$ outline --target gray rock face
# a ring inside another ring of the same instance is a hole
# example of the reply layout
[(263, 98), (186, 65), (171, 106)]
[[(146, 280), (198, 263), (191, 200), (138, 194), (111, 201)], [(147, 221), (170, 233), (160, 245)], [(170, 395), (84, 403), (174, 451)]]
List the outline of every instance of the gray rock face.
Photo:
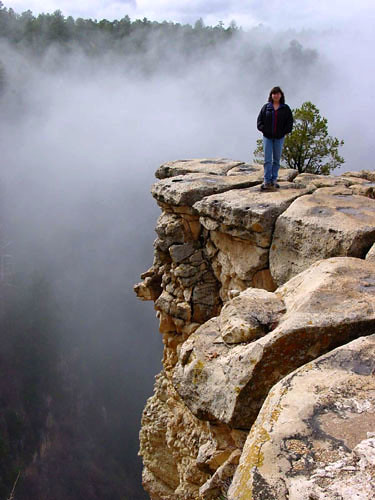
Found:
[(176, 244), (181, 244), (186, 242), (187, 236), (182, 223), (181, 218), (174, 214), (163, 213), (159, 218), (156, 226), (155, 230), (158, 236), (155, 246), (159, 248), (161, 251), (166, 252), (171, 245)]
[(298, 198), (289, 207), (278, 219), (276, 225), (270, 252), (270, 268), (272, 276), (276, 283), (280, 285), (306, 268), (316, 260), (337, 256), (351, 256), (363, 258), (375, 240), (375, 201), (359, 196), (337, 192), (336, 188), (322, 188), (309, 195)]
[[(218, 420), (236, 428), (250, 428), (270, 388), (285, 375), (322, 354), (361, 335), (370, 335), (375, 329), (375, 267), (370, 263), (356, 258), (333, 258), (316, 263), (273, 293), (264, 292), (263, 305), (269, 304), (264, 310), (260, 300), (256, 302), (254, 293), (244, 293), (227, 303), (220, 316), (205, 323), (183, 344), (173, 377), (173, 384), (188, 407), (197, 417), (213, 421)], [(223, 333), (242, 342), (245, 336), (256, 338), (252, 341), (231, 346), (223, 341)], [(254, 320), (259, 315), (264, 324), (263, 328), (258, 328), (254, 333)], [(226, 313), (228, 308), (231, 312), (231, 320)], [(239, 331), (234, 330), (235, 325), (239, 325)]]
[(248, 437), (228, 496), (229, 500), (263, 500), (268, 497), (277, 500), (325, 499), (368, 500), (375, 498), (375, 390), (375, 334), (354, 341), (329, 353), (302, 367), (280, 381), (269, 394)]

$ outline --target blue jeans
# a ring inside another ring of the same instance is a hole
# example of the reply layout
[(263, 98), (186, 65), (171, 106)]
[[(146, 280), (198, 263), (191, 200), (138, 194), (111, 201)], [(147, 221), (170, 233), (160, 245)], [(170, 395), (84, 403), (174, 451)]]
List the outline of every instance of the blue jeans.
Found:
[(264, 162), (264, 182), (267, 184), (274, 183), (277, 181), (280, 165), (280, 161), (282, 149), (284, 141), (284, 137), (280, 139), (270, 139), (263, 136)]

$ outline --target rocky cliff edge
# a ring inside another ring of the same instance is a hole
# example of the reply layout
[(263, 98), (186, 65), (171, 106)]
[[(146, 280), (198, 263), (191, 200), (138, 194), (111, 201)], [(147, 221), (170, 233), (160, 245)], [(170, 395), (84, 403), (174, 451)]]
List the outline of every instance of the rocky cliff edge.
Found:
[(375, 250), (375, 171), (348, 172), (340, 176), (319, 176), (288, 169), (280, 169), (280, 189), (262, 193), (259, 188), (263, 178), (263, 166), (224, 159), (199, 159), (170, 162), (158, 168), (152, 194), (162, 210), (156, 228), (154, 263), (134, 289), (141, 299), (154, 301), (164, 345), (163, 370), (156, 378), (154, 395), (148, 400), (143, 415), (140, 437), (143, 462), (143, 483), (152, 500), (188, 500), (229, 498), (235, 500), (301, 499), (350, 499), (357, 490), (358, 499), (374, 499), (375, 467)]

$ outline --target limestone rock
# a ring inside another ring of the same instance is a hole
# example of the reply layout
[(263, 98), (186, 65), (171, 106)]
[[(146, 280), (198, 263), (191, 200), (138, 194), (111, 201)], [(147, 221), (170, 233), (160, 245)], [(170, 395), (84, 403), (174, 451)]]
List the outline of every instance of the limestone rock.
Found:
[(195, 251), (198, 248), (192, 243), (187, 243), (183, 244), (179, 244), (173, 245), (169, 248), (169, 252), (171, 256), (173, 262), (178, 264), (190, 257)]
[(179, 483), (178, 478), (178, 470), (173, 456), (168, 449), (166, 445), (166, 420), (169, 416), (168, 408), (165, 403), (167, 398), (167, 382), (159, 375), (156, 383), (154, 396), (149, 399), (144, 410), (142, 420), (142, 429), (140, 437), (141, 441), (141, 452), (144, 461), (143, 480), (143, 484), (148, 491), (152, 490), (152, 497), (156, 499), (173, 498), (173, 494)]
[(297, 198), (278, 219), (276, 225), (270, 252), (270, 268), (273, 279), (280, 285), (306, 268), (316, 260), (337, 256), (351, 256), (363, 258), (375, 240), (375, 201), (358, 196), (348, 194), (337, 193), (336, 188), (320, 188), (312, 194)]
[[(306, 187), (310, 191), (312, 192), (319, 188), (326, 187), (331, 187), (342, 188), (341, 194), (352, 194), (364, 196), (374, 199), (375, 197), (375, 182), (368, 180), (360, 175), (354, 176), (353, 173), (349, 173), (350, 175), (343, 174), (341, 177), (331, 176), (325, 176), (307, 173), (303, 173), (295, 177), (294, 181), (297, 185)], [(336, 194), (340, 194), (338, 190)], [(345, 187), (347, 190), (345, 193)]]
[(199, 491), (200, 496), (205, 500), (217, 500), (219, 494), (222, 493), (226, 494), (232, 478), (235, 472), (240, 459), (241, 454), (240, 450), (234, 450), (231, 454), (227, 460), (217, 469), (211, 478), (202, 485)]
[(366, 255), (366, 260), (373, 262), (375, 262), (375, 242), (371, 247), (367, 254)]
[(153, 267), (146, 272), (141, 275), (143, 282), (138, 283), (134, 286), (134, 290), (138, 298), (146, 301), (151, 300), (155, 301), (159, 297), (162, 292), (161, 284), (162, 278), (156, 269)]
[(234, 167), (230, 169), (227, 173), (228, 176), (237, 175), (254, 175), (254, 180), (258, 181), (257, 182), (257, 183), (261, 183), (263, 179), (263, 171), (264, 173), (263, 165), (257, 164), (252, 164), (244, 163), (242, 164)]
[(162, 179), (192, 173), (199, 173), (217, 175), (226, 175), (228, 171), (236, 167), (244, 164), (244, 162), (227, 160), (229, 159), (217, 158), (219, 159), (197, 159), (179, 160), (168, 162), (160, 166), (154, 175), (159, 179)]
[(313, 190), (324, 187), (332, 187), (340, 185), (343, 186), (347, 186), (351, 183), (348, 179), (344, 179), (339, 177), (328, 175), (321, 175), (309, 173), (301, 173), (294, 178), (295, 183), (306, 187), (310, 187), (311, 190)]
[(375, 182), (375, 172), (373, 171), (366, 170), (362, 170), (360, 171), (353, 171), (345, 172), (340, 176), (345, 177), (351, 177), (359, 179), (364, 179), (371, 182)]
[[(273, 192), (261, 192), (258, 187), (245, 189), (233, 189), (226, 193), (208, 196), (195, 204), (194, 208), (200, 215), (201, 224), (208, 229), (217, 229), (224, 233), (252, 240), (259, 246), (265, 248), (269, 247), (271, 242), (273, 229), (277, 218), (282, 214), (295, 199), (308, 192), (303, 188), (298, 188), (292, 183), (285, 182), (281, 185), (281, 189)], [(208, 225), (210, 220), (216, 223), (213, 227)]]
[(248, 179), (247, 176), (222, 176), (209, 174), (195, 173), (181, 175), (160, 180), (153, 185), (151, 191), (153, 196), (160, 202), (175, 206), (187, 206), (191, 207), (196, 202), (207, 196), (217, 193), (221, 193), (227, 191), (238, 188), (244, 188), (253, 185), (252, 179)]
[(353, 194), (355, 194), (367, 197), (373, 199), (375, 198), (375, 183), (373, 182), (365, 182), (367, 183), (357, 184), (351, 185), (351, 190)]
[(239, 456), (248, 433), (230, 430), (226, 425), (211, 425), (195, 418), (186, 408), (163, 373), (157, 375), (154, 395), (148, 400), (142, 416), (142, 427), (140, 435), (141, 448), (139, 452), (142, 456), (144, 465), (143, 474), (143, 485), (152, 500), (198, 499), (200, 486), (208, 481), (214, 472), (229, 460), (233, 453), (232, 464)]
[(303, 498), (318, 500), (335, 499), (350, 500), (354, 498), (368, 500), (375, 498), (375, 434), (370, 434), (375, 428), (375, 334), (365, 338), (360, 338), (321, 357), (297, 370), (279, 382), (269, 394), (248, 437), (241, 459), (228, 495), (229, 500), (299, 500)]
[(227, 300), (229, 291), (232, 289), (244, 290), (253, 284), (253, 280), (256, 273), (261, 270), (267, 268), (268, 264), (268, 249), (257, 246), (253, 241), (232, 236), (228, 234), (215, 231), (210, 231), (210, 241), (217, 250), (212, 259), (212, 267), (218, 280), (221, 284), (220, 296), (223, 301)]
[[(188, 407), (198, 418), (225, 423), (236, 428), (250, 428), (270, 388), (285, 375), (322, 354), (359, 336), (371, 334), (375, 328), (375, 269), (372, 263), (353, 258), (334, 258), (318, 262), (277, 290), (273, 295), (285, 302), (286, 310), (273, 330), (252, 342), (230, 346), (223, 341), (221, 335), (221, 316), (212, 319), (197, 329), (182, 346), (172, 379), (174, 386)], [(233, 307), (230, 302), (224, 307)], [(274, 311), (272, 305), (270, 317)], [(237, 322), (234, 315), (232, 322)]]
[(255, 288), (261, 288), (268, 291), (274, 291), (277, 287), (268, 268), (257, 271), (253, 276), (252, 279), (252, 286)]
[(279, 171), (278, 178), (278, 182), (284, 183), (282, 182), (286, 181), (284, 182), (290, 182), (294, 181), (294, 180), (298, 174), (298, 171), (294, 169), (285, 168), (281, 168)]
[(275, 327), (286, 310), (283, 300), (278, 298), (275, 294), (259, 289), (249, 288), (224, 305), (219, 318), (221, 338), (228, 344), (245, 342), (249, 342), (263, 336)]
[[(375, 266), (370, 248), (373, 244), (375, 172), (352, 172), (339, 177), (299, 174), (295, 170), (280, 169), (280, 190), (261, 192), (259, 185), (263, 179), (263, 166), (222, 159), (174, 161), (162, 166), (156, 175), (162, 179), (153, 186), (153, 193), (163, 211), (157, 223), (153, 266), (142, 275), (143, 282), (134, 288), (142, 300), (154, 300), (164, 345), (163, 373), (158, 379), (154, 395), (147, 404), (142, 422), (141, 451), (144, 463), (143, 482), (152, 500), (198, 500), (226, 497), (226, 490), (243, 445), (243, 438), (255, 420), (266, 396), (274, 384), (300, 366), (354, 338), (374, 332)], [(345, 483), (344, 470), (372, 460), (372, 440), (364, 439), (351, 450), (352, 455), (342, 458), (332, 457), (333, 468), (323, 463), (316, 474), (336, 474), (344, 490), (321, 489), (321, 483), (306, 487), (314, 499), (345, 498), (343, 491), (352, 492), (350, 498), (355, 498), (352, 485)], [(278, 236), (287, 255), (285, 270), (276, 247), (271, 249), (272, 265), (270, 269), (270, 248)], [(298, 439), (285, 442), (298, 455), (304, 449)], [(356, 481), (368, 485), (368, 469), (366, 464)], [(357, 255), (364, 259), (341, 257), (315, 262), (331, 255)], [(289, 213), (294, 214), (286, 228), (280, 225)], [(271, 271), (280, 284), (304, 270), (278, 289)], [(297, 426), (304, 422), (303, 415), (293, 418)], [(298, 485), (294, 498), (305, 498)], [(275, 498), (264, 489), (262, 499)], [(304, 209), (293, 211), (299, 202)], [(316, 200), (310, 207), (305, 199)], [(344, 394), (345, 386), (337, 391)]]
[(184, 226), (182, 218), (174, 214), (163, 213), (158, 219), (157, 224), (155, 230), (158, 236), (155, 246), (161, 250), (161, 251), (166, 252), (171, 245), (176, 244), (182, 244), (186, 242), (187, 238), (186, 232)]
[[(254, 182), (256, 179), (256, 184), (263, 182), (264, 174), (264, 170), (263, 165), (257, 164), (242, 164), (235, 167), (228, 171), (227, 175), (231, 176), (232, 175), (254, 175)], [(279, 181), (286, 181), (291, 182), (298, 175), (298, 171), (293, 169), (285, 169), (283, 168), (279, 170)]]
[[(153, 265), (147, 272), (142, 274), (143, 282), (138, 284), (134, 287), (137, 294), (142, 300), (154, 300), (160, 324), (159, 328), (165, 344), (163, 362), (167, 375), (172, 369), (177, 360), (176, 353), (177, 348), (199, 325), (218, 313), (221, 306), (221, 301), (219, 295), (219, 285), (211, 265), (209, 253), (205, 250), (211, 245), (206, 233), (204, 235), (197, 216), (184, 213), (163, 212), (157, 223), (156, 230), (158, 237), (155, 242), (154, 261)], [(172, 339), (174, 333), (178, 338)]]

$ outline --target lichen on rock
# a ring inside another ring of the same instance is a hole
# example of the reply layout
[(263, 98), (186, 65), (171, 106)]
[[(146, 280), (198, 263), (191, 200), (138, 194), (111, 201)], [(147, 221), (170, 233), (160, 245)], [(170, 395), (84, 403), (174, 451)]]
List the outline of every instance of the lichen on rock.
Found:
[(373, 433), (375, 425), (375, 334), (366, 338), (360, 338), (325, 355), (302, 367), (280, 381), (269, 394), (248, 437), (228, 496), (230, 500), (264, 500), (263, 489), (267, 489), (276, 500), (323, 499), (369, 499), (375, 496), (375, 441)]

